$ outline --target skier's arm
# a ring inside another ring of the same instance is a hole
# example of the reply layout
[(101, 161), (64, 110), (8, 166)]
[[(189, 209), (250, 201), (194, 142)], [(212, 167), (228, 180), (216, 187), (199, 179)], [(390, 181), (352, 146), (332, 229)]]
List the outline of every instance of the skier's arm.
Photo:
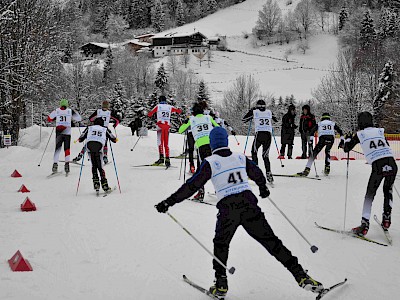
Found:
[(172, 113), (176, 113), (181, 114), (182, 112), (183, 111), (179, 108), (172, 107), (171, 111)]
[(86, 128), (82, 133), (80, 137), (79, 136), (78, 140), (80, 143), (84, 141), (87, 137), (88, 131), (88, 127), (86, 127)]
[(108, 139), (109, 139), (114, 143), (118, 142), (117, 141), (117, 138), (112, 134), (111, 130), (107, 128), (106, 135)]
[(344, 144), (343, 149), (345, 153), (347, 153), (351, 151), (360, 141), (357, 134), (353, 134), (355, 135), (346, 135), (344, 138)]
[(246, 171), (248, 175), (249, 178), (254, 181), (259, 187), (260, 195), (262, 198), (266, 198), (270, 195), (270, 191), (266, 185), (266, 179), (263, 174), (260, 168), (252, 161), (247, 158), (246, 159)]
[(253, 110), (249, 110), (248, 112), (242, 119), (243, 122), (246, 123), (252, 120), (253, 118)]
[(274, 122), (278, 122), (278, 120), (274, 115), (273, 113), (272, 115), (272, 119)]
[(335, 124), (334, 128), (336, 131), (337, 132), (338, 132), (341, 138), (341, 139), (345, 139), (343, 137), (343, 132), (340, 127), (336, 124)]
[(112, 121), (113, 120), (114, 120), (114, 124), (113, 127), (115, 128), (119, 125), (120, 121), (116, 118), (112, 116), (110, 117)]
[(225, 121), (227, 120), (224, 120), (224, 124), (229, 131), (231, 131), (232, 135), (236, 135), (235, 131), (233, 129), (229, 124), (229, 123)]
[(56, 111), (54, 111), (56, 110), (52, 111), (48, 117), (48, 122), (53, 122), (56, 118)]
[(158, 105), (157, 105), (148, 113), (148, 117), (152, 117), (157, 111), (158, 109)]
[(310, 132), (310, 140), (312, 140), (313, 135), (314, 137), (315, 132), (319, 131), (318, 130), (318, 125), (314, 125), (316, 126), (313, 126)]
[(75, 121), (79, 122), (83, 119), (82, 118), (79, 113), (75, 111), (72, 109), (71, 108), (72, 112), (72, 119)]
[(93, 112), (89, 117), (89, 121), (92, 122), (97, 118), (97, 110)]
[(178, 132), (181, 134), (183, 133), (189, 128), (191, 124), (190, 125), (190, 120), (186, 123), (182, 124), (179, 128)]
[(216, 122), (210, 115), (211, 123), (212, 123), (214, 127), (220, 127), (218, 123), (216, 123)]
[(178, 190), (165, 200), (169, 206), (179, 203), (190, 197), (202, 187), (206, 184), (207, 181), (211, 179), (212, 173), (211, 167), (207, 161), (204, 161), (197, 172), (181, 186)]

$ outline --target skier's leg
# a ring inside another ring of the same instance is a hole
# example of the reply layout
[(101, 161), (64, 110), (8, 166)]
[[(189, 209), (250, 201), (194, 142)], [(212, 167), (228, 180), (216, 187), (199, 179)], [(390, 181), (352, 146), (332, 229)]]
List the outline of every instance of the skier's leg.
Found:
[(363, 206), (362, 218), (367, 221), (371, 220), (370, 219), (371, 211), (372, 207), (372, 203), (376, 194), (377, 190), (379, 187), (383, 179), (383, 177), (377, 169), (376, 164), (372, 164), (372, 171), (369, 180)]
[(315, 159), (320, 152), (323, 148), (325, 145), (325, 143), (322, 138), (321, 138), (314, 149), (308, 160), (307, 165), (306, 163), (306, 168), (308, 168), (310, 169)]
[(325, 153), (325, 164), (326, 168), (328, 166), (329, 168), (331, 160), (330, 158), (331, 158), (330, 152), (333, 146), (333, 142), (328, 141), (326, 142)]
[(165, 126), (164, 128), (163, 126), (163, 132), (162, 130), (163, 137), (163, 141), (165, 152), (165, 157), (169, 158), (170, 154), (169, 149), (169, 131), (170, 127), (169, 126)]
[(260, 141), (258, 139), (258, 132), (257, 132), (254, 138), (253, 144), (251, 149), (252, 161), (256, 164), (258, 165), (258, 149), (261, 145)]
[(307, 132), (306, 137), (308, 148), (308, 156), (311, 157), (313, 150), (313, 143), (309, 143), (310, 139), (310, 137), (311, 137), (309, 133), (308, 134)]
[(71, 139), (71, 135), (64, 135), (63, 138), (64, 144), (65, 160), (66, 163), (70, 161), (70, 149)]
[(292, 144), (288, 144), (288, 150), (287, 155), (289, 159), (291, 159), (293, 154), (293, 142)]
[(302, 147), (302, 158), (306, 158), (307, 156), (307, 145), (308, 141), (307, 138), (306, 133), (302, 132), (304, 133), (301, 133)]
[(286, 144), (284, 143), (281, 144), (280, 154), (281, 156), (285, 156), (286, 146)]
[(194, 165), (194, 157), (195, 143), (193, 135), (190, 133), (188, 133), (187, 136), (187, 142), (189, 154), (189, 163), (192, 165)]
[(266, 136), (266, 140), (265, 138), (262, 142), (262, 146), (263, 150), (262, 155), (263, 158), (266, 171), (266, 173), (271, 172), (271, 167), (270, 163), (269, 154), (271, 143), (271, 135), (269, 132)]
[(61, 149), (63, 142), (63, 137), (60, 133), (56, 133), (56, 142), (55, 151), (53, 159), (54, 164), (57, 164), (59, 160), (59, 156), (61, 151)]
[(164, 156), (164, 150), (162, 136), (162, 127), (161, 129), (158, 125), (157, 128), (157, 143), (159, 151), (160, 157), (163, 156)]
[(397, 164), (394, 160), (390, 159), (387, 170), (388, 170), (387, 174), (385, 174), (383, 187), (384, 199), (383, 212), (384, 218), (386, 218), (389, 223), (389, 227), (390, 226), (391, 218), (390, 220), (393, 203), (393, 187), (396, 177), (398, 170)]

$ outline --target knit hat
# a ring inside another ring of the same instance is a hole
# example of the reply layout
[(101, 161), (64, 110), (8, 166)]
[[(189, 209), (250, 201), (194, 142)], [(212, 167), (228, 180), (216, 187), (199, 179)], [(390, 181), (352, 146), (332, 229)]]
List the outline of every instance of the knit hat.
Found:
[(159, 97), (159, 103), (166, 103), (167, 101), (166, 96), (162, 95)]
[(210, 133), (210, 146), (212, 150), (213, 151), (220, 148), (227, 147), (228, 147), (228, 134), (226, 130), (224, 128), (220, 127), (216, 127), (212, 129)]
[(374, 126), (373, 122), (373, 118), (372, 114), (366, 111), (365, 111), (358, 114), (358, 126), (360, 130), (362, 130), (369, 127), (373, 127)]
[(321, 119), (322, 120), (330, 120), (331, 118), (330, 114), (328, 113), (323, 113)]
[(61, 99), (60, 102), (60, 107), (68, 107), (68, 100), (66, 99)]
[(204, 110), (201, 104), (197, 102), (195, 103), (194, 104), (192, 109), (193, 115), (203, 114), (204, 112)]
[(97, 125), (104, 126), (104, 122), (103, 118), (99, 117), (94, 120), (94, 125)]
[(102, 109), (107, 109), (107, 111), (110, 107), (110, 105), (109, 101), (105, 100), (102, 102)]

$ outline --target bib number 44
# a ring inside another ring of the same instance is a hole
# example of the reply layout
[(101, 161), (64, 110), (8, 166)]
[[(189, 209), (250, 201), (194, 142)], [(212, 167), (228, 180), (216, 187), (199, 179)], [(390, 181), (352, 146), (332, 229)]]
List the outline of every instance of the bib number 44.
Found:
[(370, 143), (370, 149), (378, 149), (378, 147), (386, 147), (387, 145), (383, 140), (379, 139), (378, 141), (374, 140), (376, 141), (372, 140)]

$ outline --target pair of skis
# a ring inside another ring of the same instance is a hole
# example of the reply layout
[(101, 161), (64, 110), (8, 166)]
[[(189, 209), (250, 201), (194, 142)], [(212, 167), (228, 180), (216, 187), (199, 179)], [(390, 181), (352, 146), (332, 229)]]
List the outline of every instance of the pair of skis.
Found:
[[(45, 177), (49, 179), (57, 176), (63, 174), (63, 172), (61, 171), (56, 171), (58, 172), (53, 172), (49, 175)], [(69, 173), (70, 172), (66, 172), (65, 175), (65, 177), (68, 177)]]
[[(225, 299), (224, 295), (223, 297), (219, 297), (215, 295), (214, 295), (208, 290), (195, 283), (189, 279), (186, 275), (183, 275), (183, 280), (191, 286), (210, 297), (211, 299), (218, 300), (223, 300)], [(316, 300), (320, 300), (321, 299), (330, 292), (335, 289), (343, 285), (347, 282), (347, 278), (344, 279), (344, 280), (328, 288), (324, 289), (317, 295)]]
[(364, 236), (360, 236), (356, 234), (355, 234), (351, 231), (343, 230), (339, 230), (322, 226), (318, 224), (315, 221), (315, 224), (317, 228), (341, 234), (345, 234), (345, 235), (359, 239), (378, 245), (385, 246), (392, 245), (392, 238), (388, 230), (382, 227), (381, 223), (377, 216), (375, 215), (374, 214), (374, 219), (379, 226), (382, 230), (388, 243), (389, 244), (382, 243), (368, 238)]
[(131, 167), (134, 168), (149, 167), (157, 167), (162, 168), (162, 166), (166, 170), (170, 168), (178, 168), (175, 166), (166, 166), (163, 164), (159, 165), (151, 164), (145, 164), (141, 165), (135, 165)]
[(297, 178), (302, 178), (312, 180), (321, 180), (321, 178), (317, 177), (312, 177), (304, 176), (297, 174), (288, 175), (284, 174), (273, 174), (273, 176), (280, 177)]
[[(114, 191), (115, 191), (117, 187), (115, 185), (115, 187), (105, 192), (104, 191), (103, 197), (106, 197)], [(99, 197), (100, 195), (100, 191), (98, 190), (96, 190), (96, 196)]]

